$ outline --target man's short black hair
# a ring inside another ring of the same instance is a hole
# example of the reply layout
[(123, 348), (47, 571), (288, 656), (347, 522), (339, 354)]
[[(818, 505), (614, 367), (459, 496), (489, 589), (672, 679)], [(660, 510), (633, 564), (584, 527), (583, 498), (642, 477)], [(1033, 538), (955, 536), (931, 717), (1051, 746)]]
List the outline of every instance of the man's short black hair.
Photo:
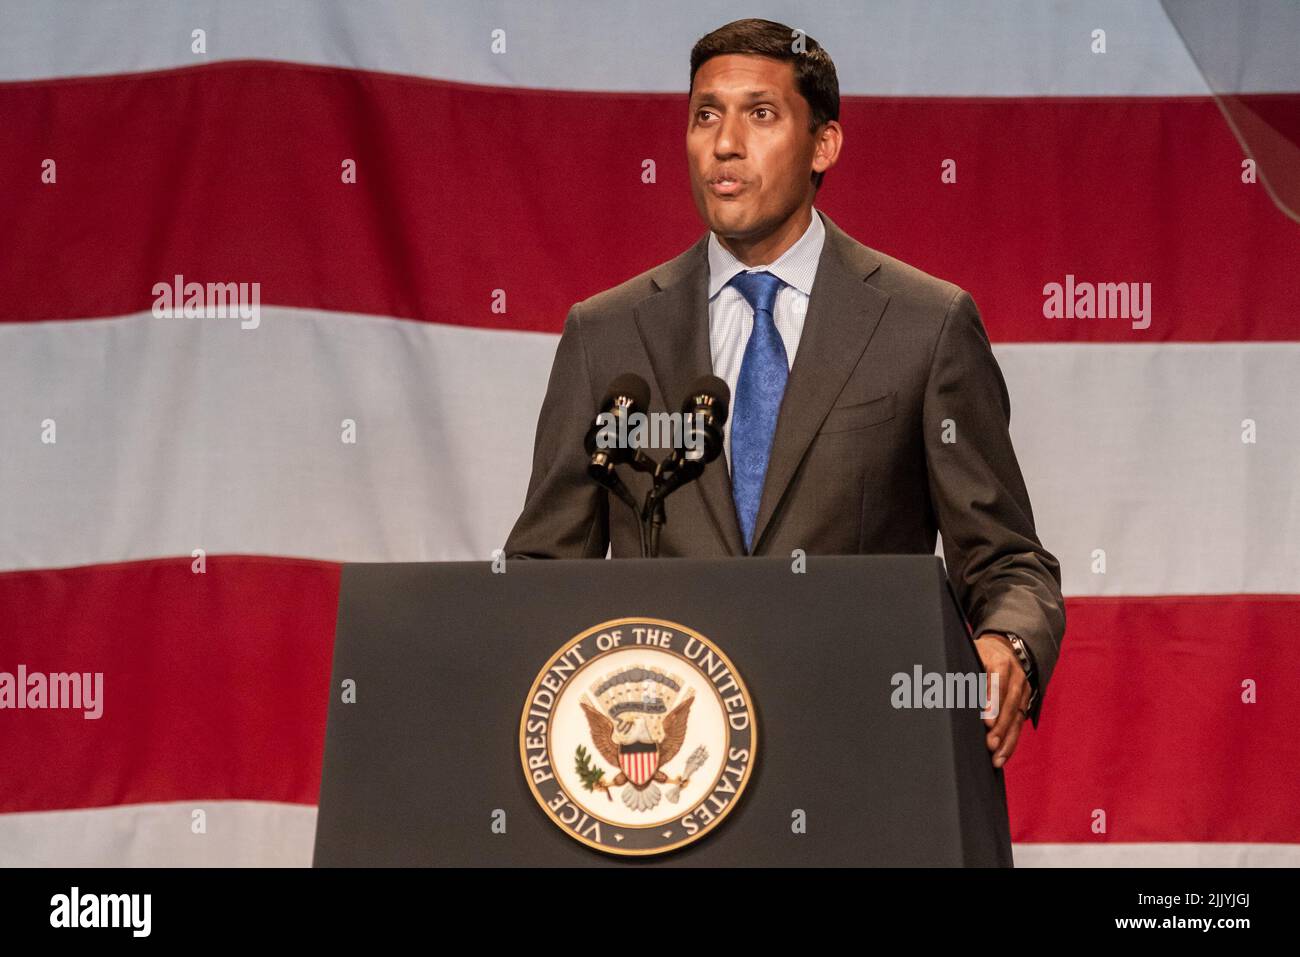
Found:
[[(793, 62), (796, 88), (810, 106), (810, 132), (815, 133), (826, 122), (839, 119), (839, 89), (836, 71), (831, 57), (815, 39), (786, 25), (764, 19), (750, 18), (731, 22), (704, 36), (693, 47), (690, 58), (690, 75), (691, 89), (698, 69), (707, 60), (720, 55), (742, 54), (757, 55)], [(811, 181), (819, 189), (825, 173), (813, 173)]]

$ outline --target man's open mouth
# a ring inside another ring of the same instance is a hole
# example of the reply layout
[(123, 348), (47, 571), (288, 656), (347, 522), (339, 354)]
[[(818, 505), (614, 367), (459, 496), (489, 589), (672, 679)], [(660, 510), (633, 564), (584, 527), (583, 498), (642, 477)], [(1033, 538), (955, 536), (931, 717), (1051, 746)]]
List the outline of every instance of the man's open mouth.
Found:
[(736, 179), (724, 178), (711, 180), (709, 183), (710, 188), (716, 193), (723, 195), (731, 195), (739, 191), (745, 184), (744, 182)]

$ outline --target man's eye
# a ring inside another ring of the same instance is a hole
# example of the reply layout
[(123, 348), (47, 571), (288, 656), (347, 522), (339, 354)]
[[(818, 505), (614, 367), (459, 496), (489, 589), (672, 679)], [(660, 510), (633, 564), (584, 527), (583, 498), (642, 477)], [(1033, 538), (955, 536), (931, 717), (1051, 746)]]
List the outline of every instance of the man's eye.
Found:
[(712, 113), (708, 110), (698, 110), (697, 113), (697, 119), (701, 118), (706, 114)]
[(771, 111), (767, 108), (759, 108), (754, 111), (756, 114), (759, 113), (771, 114)]

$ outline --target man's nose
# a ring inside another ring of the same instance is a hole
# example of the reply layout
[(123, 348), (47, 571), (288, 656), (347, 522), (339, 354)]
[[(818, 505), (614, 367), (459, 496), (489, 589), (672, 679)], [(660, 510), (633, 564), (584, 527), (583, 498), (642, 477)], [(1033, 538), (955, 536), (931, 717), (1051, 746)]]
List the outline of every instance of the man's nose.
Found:
[(715, 141), (715, 155), (719, 158), (744, 155), (744, 135), (743, 118), (733, 114), (721, 120), (717, 137)]

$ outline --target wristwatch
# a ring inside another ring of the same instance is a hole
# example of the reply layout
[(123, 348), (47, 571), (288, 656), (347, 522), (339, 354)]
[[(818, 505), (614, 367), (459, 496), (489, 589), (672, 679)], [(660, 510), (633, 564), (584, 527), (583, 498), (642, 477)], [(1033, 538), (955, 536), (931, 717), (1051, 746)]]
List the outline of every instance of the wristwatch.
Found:
[(1031, 697), (1025, 712), (1032, 710), (1038, 695), (1038, 677), (1035, 664), (1031, 654), (1022, 638), (1018, 634), (1007, 632), (1006, 636), (1010, 642), (1017, 657), (1025, 673), (1031, 688)]

